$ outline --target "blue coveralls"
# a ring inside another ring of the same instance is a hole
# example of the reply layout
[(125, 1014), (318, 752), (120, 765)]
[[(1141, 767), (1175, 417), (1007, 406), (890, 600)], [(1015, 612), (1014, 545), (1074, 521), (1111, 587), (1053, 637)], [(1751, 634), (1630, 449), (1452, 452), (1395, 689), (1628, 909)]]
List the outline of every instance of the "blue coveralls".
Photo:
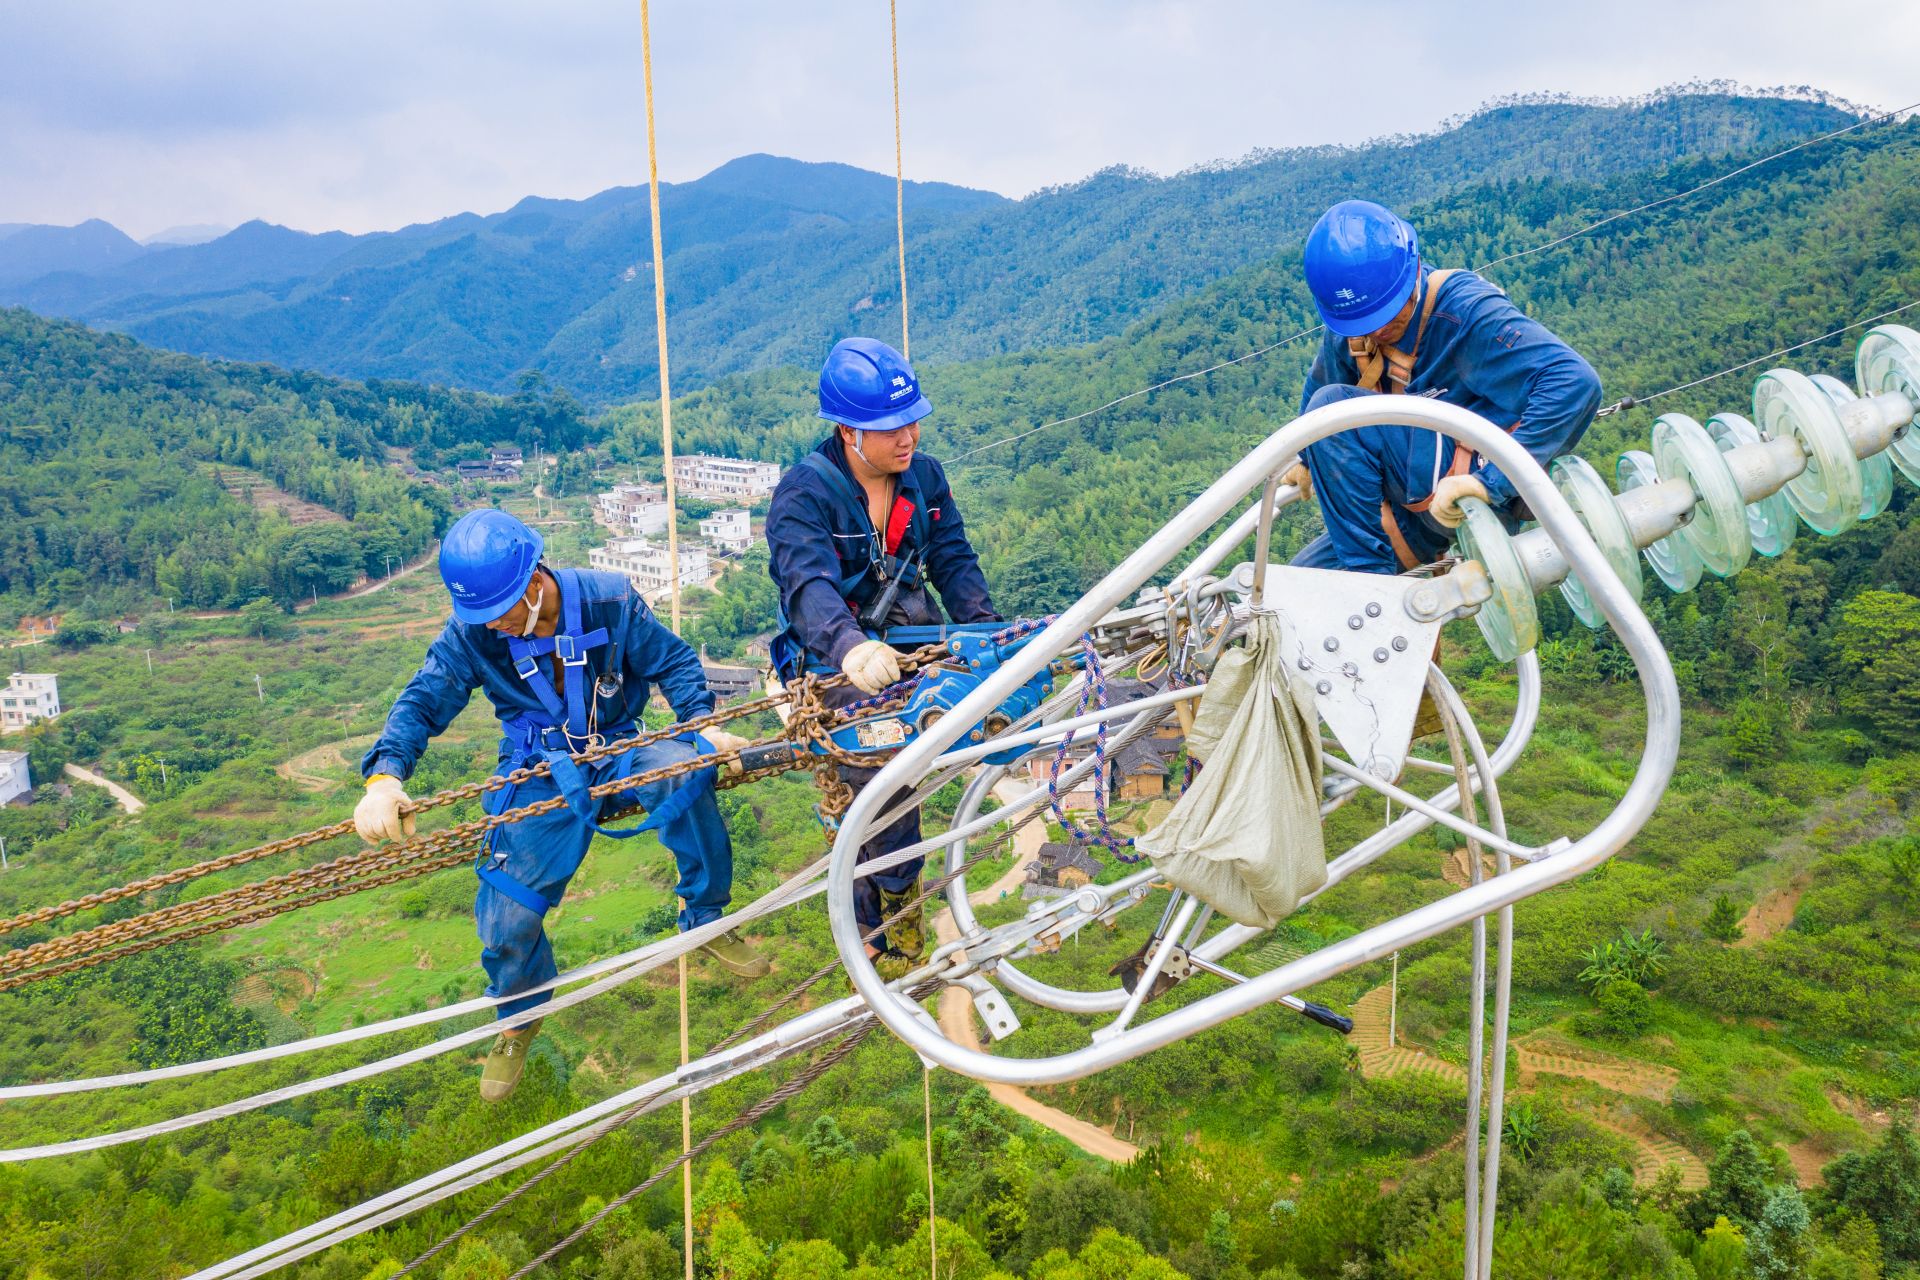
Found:
[[(837, 673), (848, 651), (871, 637), (858, 625), (857, 612), (881, 594), (886, 573), (905, 574), (887, 626), (934, 625), (943, 621), (927, 587), (936, 589), (953, 623), (999, 621), (941, 465), (920, 452), (900, 477), (888, 531), (876, 531), (837, 434), (818, 445), (811, 455), (837, 471), (844, 485), (822, 476), (815, 463), (790, 468), (773, 495), (766, 527), (773, 576), (786, 626), (774, 649), (785, 680), (807, 671)], [(915, 859), (897, 868), (855, 881), (856, 918), (866, 933), (883, 923), (879, 892), (902, 893), (916, 883), (924, 859)], [(922, 838), (917, 808), (876, 833), (860, 849), (862, 863), (907, 846)], [(877, 769), (842, 767), (840, 776), (857, 790), (876, 775)], [(864, 695), (844, 688), (827, 692), (826, 701), (843, 705)]]
[[(1471, 272), (1458, 271), (1441, 282), (1405, 394), (1426, 394), (1474, 412), (1501, 426), (1542, 465), (1573, 448), (1590, 424), (1600, 401), (1600, 381), (1587, 361), (1539, 323), (1523, 315), (1497, 287)], [(1328, 532), (1295, 555), (1294, 565), (1390, 574), (1404, 569), (1382, 521), (1391, 517), (1417, 562), (1431, 562), (1445, 551), (1453, 534), (1424, 510), (1439, 480), (1454, 467), (1455, 443), (1436, 432), (1404, 425), (1379, 425), (1343, 432), (1308, 447), (1304, 453)], [(1358, 387), (1359, 371), (1345, 339), (1328, 332), (1305, 382), (1300, 412), (1374, 392)], [(1475, 458), (1469, 471), (1486, 486), (1492, 506), (1513, 521), (1515, 491), (1509, 479), (1484, 459)], [(1423, 268), (1412, 324), (1401, 346), (1412, 344), (1431, 273)]]
[[(568, 754), (585, 748), (590, 731), (609, 741), (632, 735), (655, 684), (680, 721), (709, 713), (716, 704), (696, 652), (660, 624), (623, 574), (549, 569), (559, 584), (562, 610), (558, 635), (519, 641), (451, 618), (389, 713), (381, 735), (361, 760), (363, 776), (384, 773), (405, 780), (428, 744), (463, 710), (476, 686), (484, 690), (502, 723), (498, 776), (546, 757), (555, 771), (488, 793), (484, 806), (490, 815), (566, 794), (568, 806), (494, 829), (476, 869), (481, 878), (474, 910), (491, 997), (544, 984), (558, 972), (542, 918), (561, 899), (605, 816), (638, 802), (650, 815), (642, 826), (608, 834), (623, 836), (654, 829), (679, 865), (682, 931), (720, 917), (731, 896), (732, 845), (714, 798), (712, 769), (593, 799), (585, 793), (592, 786), (691, 758), (700, 748), (680, 739), (667, 740), (579, 765)], [(552, 998), (543, 993), (498, 1006), (502, 1019)], [(556, 664), (564, 667), (564, 681), (553, 681)]]

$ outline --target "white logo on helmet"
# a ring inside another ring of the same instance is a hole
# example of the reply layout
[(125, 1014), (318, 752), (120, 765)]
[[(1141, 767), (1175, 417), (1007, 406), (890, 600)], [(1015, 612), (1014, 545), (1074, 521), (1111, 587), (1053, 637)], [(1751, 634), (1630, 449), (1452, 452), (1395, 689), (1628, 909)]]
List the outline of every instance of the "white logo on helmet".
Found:
[(897, 375), (892, 378), (892, 385), (896, 387), (902, 387), (906, 386), (906, 379), (902, 376)]
[(1350, 302), (1355, 300), (1357, 296), (1353, 290), (1347, 288), (1343, 288), (1335, 292), (1335, 297), (1344, 302)]
[(456, 592), (465, 592), (467, 589), (464, 583), (459, 581), (454, 581), (449, 584), (451, 589)]

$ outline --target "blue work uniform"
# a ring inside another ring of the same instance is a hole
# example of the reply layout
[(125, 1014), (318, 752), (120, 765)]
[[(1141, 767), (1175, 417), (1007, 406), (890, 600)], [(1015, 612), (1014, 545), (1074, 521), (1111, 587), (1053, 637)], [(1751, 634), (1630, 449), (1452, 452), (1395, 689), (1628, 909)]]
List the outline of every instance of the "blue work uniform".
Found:
[[(1521, 313), (1497, 287), (1469, 271), (1454, 271), (1439, 283), (1429, 319), (1419, 335), (1412, 375), (1402, 393), (1428, 396), (1465, 408), (1502, 427), (1543, 466), (1573, 448), (1592, 421), (1601, 397), (1599, 378), (1586, 360), (1545, 327)], [(1377, 425), (1339, 433), (1303, 451), (1328, 531), (1293, 558), (1296, 565), (1389, 574), (1413, 567), (1396, 548), (1394, 534), (1415, 563), (1429, 563), (1444, 554), (1453, 534), (1425, 511), (1441, 476), (1470, 472), (1486, 486), (1491, 505), (1513, 524), (1520, 518), (1511, 481), (1490, 462), (1460, 450), (1441, 433), (1405, 425)], [(1303, 389), (1300, 412), (1375, 392), (1359, 387), (1359, 368), (1345, 338), (1326, 333)], [(1401, 345), (1414, 344), (1432, 273), (1423, 268), (1411, 323)]]
[[(772, 499), (766, 527), (771, 569), (785, 625), (773, 648), (782, 679), (796, 678), (803, 670), (837, 674), (847, 653), (871, 636), (860, 624), (860, 612), (880, 598), (890, 578), (900, 577), (901, 587), (884, 621), (885, 627), (937, 625), (944, 620), (928, 588), (937, 591), (950, 620), (957, 623), (1000, 621), (941, 465), (920, 452), (900, 477), (885, 529), (874, 528), (864, 492), (851, 470), (837, 432), (783, 477)], [(883, 922), (878, 890), (899, 894), (915, 884), (924, 860), (916, 859), (891, 871), (856, 880), (856, 918), (866, 932)], [(921, 839), (917, 808), (871, 836), (860, 849), (860, 863), (903, 848)], [(842, 766), (840, 776), (857, 791), (875, 776), (877, 769)], [(864, 695), (844, 686), (822, 695), (828, 705), (844, 705)]]
[[(506, 995), (548, 982), (558, 972), (542, 918), (560, 900), (597, 832), (623, 837), (654, 829), (679, 865), (680, 927), (687, 930), (719, 917), (730, 899), (733, 850), (715, 799), (711, 768), (594, 799), (590, 787), (689, 759), (700, 751), (698, 743), (674, 738), (581, 764), (569, 758), (595, 740), (632, 736), (654, 686), (681, 720), (708, 714), (716, 705), (697, 653), (658, 622), (625, 576), (603, 571), (549, 570), (559, 585), (562, 617), (555, 637), (513, 638), (451, 618), (389, 712), (382, 733), (362, 759), (362, 773), (409, 778), (429, 740), (443, 732), (467, 704), (475, 687), (484, 690), (501, 722), (498, 776), (546, 759), (553, 771), (488, 793), (483, 804), (490, 815), (563, 795), (566, 806), (493, 829), (476, 868), (481, 881), (474, 909), (490, 997)], [(608, 832), (599, 822), (636, 802), (650, 815), (640, 827)], [(503, 1018), (551, 998), (544, 993), (498, 1006)]]

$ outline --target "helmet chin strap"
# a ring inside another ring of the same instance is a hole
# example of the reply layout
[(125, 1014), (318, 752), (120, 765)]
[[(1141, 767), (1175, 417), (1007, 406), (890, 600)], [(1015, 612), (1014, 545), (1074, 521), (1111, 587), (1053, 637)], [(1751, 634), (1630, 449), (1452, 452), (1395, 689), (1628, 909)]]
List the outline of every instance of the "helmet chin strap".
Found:
[(853, 450), (860, 457), (861, 461), (875, 470), (881, 470), (874, 465), (861, 448), (861, 443), (864, 433), (856, 429), (853, 432)]

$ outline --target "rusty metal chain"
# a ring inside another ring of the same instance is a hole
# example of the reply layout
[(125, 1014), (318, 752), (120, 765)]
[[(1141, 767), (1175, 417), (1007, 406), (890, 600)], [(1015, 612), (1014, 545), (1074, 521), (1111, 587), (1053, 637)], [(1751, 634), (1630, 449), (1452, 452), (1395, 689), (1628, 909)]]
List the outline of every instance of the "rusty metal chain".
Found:
[[(219, 893), (0, 954), (0, 993), (43, 978), (258, 920), (283, 912), (443, 869), (475, 857), (478, 846), (490, 830), (564, 807), (567, 799), (557, 796), (538, 802)], [(581, 762), (596, 760), (793, 701), (801, 730), (743, 748), (711, 753), (588, 788), (596, 799), (714, 767), (724, 770), (715, 785), (723, 788), (786, 771), (783, 766), (733, 775), (725, 766), (738, 764), (743, 751), (783, 741), (815, 742), (842, 762), (870, 763), (882, 757), (848, 752), (832, 742), (829, 732), (843, 714), (824, 707), (819, 694), (847, 682), (845, 676), (807, 677), (793, 691), (740, 704), (660, 730), (590, 748), (572, 757)], [(1, 921), (0, 934), (316, 843), (354, 830), (347, 821)], [(408, 807), (409, 814), (435, 808), (550, 773), (550, 765), (544, 763), (447, 790)], [(938, 645), (901, 657), (905, 669), (936, 663), (946, 652)], [(857, 708), (860, 717), (891, 713), (906, 701), (905, 692), (893, 698)], [(851, 800), (851, 791), (829, 764), (827, 803), (843, 790), (839, 811)]]

